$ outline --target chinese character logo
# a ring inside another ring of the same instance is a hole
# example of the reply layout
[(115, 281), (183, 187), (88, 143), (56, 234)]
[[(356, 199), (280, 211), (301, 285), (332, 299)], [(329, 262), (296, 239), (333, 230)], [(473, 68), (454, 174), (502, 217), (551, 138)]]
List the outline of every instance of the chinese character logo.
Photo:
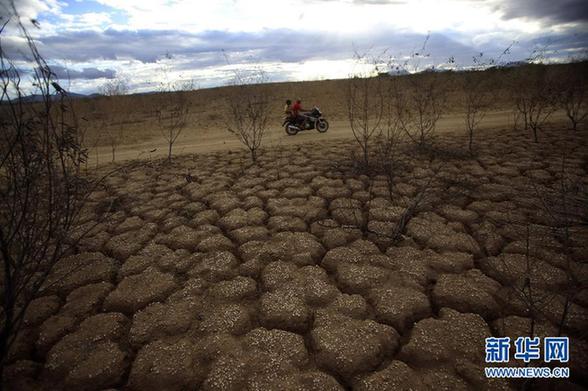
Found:
[(516, 351), (513, 357), (518, 360), (522, 360), (526, 363), (530, 362), (531, 360), (540, 359), (540, 341), (539, 337), (532, 338), (528, 337), (518, 337), (515, 342)]
[(564, 363), (569, 361), (569, 341), (568, 337), (544, 337), (544, 361), (547, 363), (553, 361), (558, 361)]
[(486, 343), (486, 363), (505, 363), (509, 361), (510, 337), (496, 338), (491, 337), (485, 339)]

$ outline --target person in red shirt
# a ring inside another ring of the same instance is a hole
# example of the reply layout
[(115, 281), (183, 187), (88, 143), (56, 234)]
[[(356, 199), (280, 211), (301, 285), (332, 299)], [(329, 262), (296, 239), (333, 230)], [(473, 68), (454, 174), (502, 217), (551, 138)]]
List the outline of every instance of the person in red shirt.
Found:
[(306, 121), (306, 117), (300, 113), (308, 110), (303, 109), (301, 104), (301, 100), (299, 99), (298, 98), (292, 107), (292, 113), (298, 124), (303, 126), (304, 129), (304, 122)]

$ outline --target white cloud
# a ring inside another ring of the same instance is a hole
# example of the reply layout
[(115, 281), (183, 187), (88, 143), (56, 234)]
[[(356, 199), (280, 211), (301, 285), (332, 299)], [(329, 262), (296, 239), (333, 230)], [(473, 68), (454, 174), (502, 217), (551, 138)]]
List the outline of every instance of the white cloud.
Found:
[(14, 4), (17, 12), (21, 17), (29, 19), (34, 19), (38, 18), (39, 14), (43, 13), (60, 14), (63, 3), (57, 0), (0, 0), (0, 14), (5, 15), (13, 15), (13, 9), (12, 5)]
[[(19, 0), (19, 12), (28, 17), (41, 17), (42, 30), (31, 29), (43, 52), (54, 63), (60, 65), (68, 63), (82, 74), (100, 75), (101, 71), (112, 70), (129, 75), (135, 91), (152, 90), (160, 80), (163, 57), (168, 51), (173, 57), (168, 62), (171, 77), (194, 78), (201, 87), (223, 84), (230, 76), (232, 67), (247, 68), (260, 63), (275, 80), (302, 80), (345, 77), (358, 70), (351, 59), (355, 47), (361, 51), (370, 48), (375, 52), (389, 49), (388, 55), (404, 56), (421, 47), (425, 34), (431, 33), (429, 64), (441, 64), (450, 56), (455, 56), (465, 64), (478, 50), (495, 57), (514, 41), (520, 41), (509, 60), (524, 58), (536, 44), (545, 42), (545, 37), (555, 37), (559, 49), (566, 54), (586, 49), (586, 26), (582, 15), (573, 16), (568, 12), (558, 12), (555, 19), (548, 18), (554, 9), (548, 0), (537, 0), (541, 6), (531, 10), (532, 0), (409, 0), (223, 0), (211, 1), (175, 0), (96, 0), (102, 5), (93, 9), (86, 4), (80, 8), (87, 13), (67, 13), (70, 5), (81, 0)], [(97, 77), (93, 80), (75, 79), (71, 86), (89, 92), (104, 81)], [(23, 44), (13, 36), (4, 36), (8, 46), (16, 47)], [(226, 65), (221, 49), (225, 49), (233, 65)], [(572, 33), (580, 31), (580, 39), (572, 38)], [(568, 5), (582, 0), (564, 0)], [(10, 0), (0, 0), (4, 7)], [(97, 71), (83, 73), (84, 69)]]
[(253, 0), (223, 0), (200, 2), (189, 0), (97, 0), (102, 4), (124, 12), (128, 18), (128, 27), (132, 29), (167, 29), (171, 28), (193, 32), (212, 30), (235, 31), (261, 31), (265, 29), (288, 28), (305, 31), (322, 31), (350, 33), (368, 31), (385, 26), (393, 26), (398, 29), (416, 32), (437, 31), (450, 29), (462, 31), (490, 31), (498, 29), (512, 29), (528, 32), (537, 31), (538, 23), (534, 21), (517, 20), (503, 20), (503, 12), (482, 2), (451, 0), (442, 1), (432, 0), (416, 0), (408, 2), (373, 2), (365, 3), (349, 1), (313, 1), (287, 0), (275, 1)]
[(52, 26), (53, 32), (64, 31), (91, 30), (103, 30), (112, 24), (112, 20), (111, 15), (105, 12), (90, 12), (88, 13), (78, 14), (74, 15), (70, 14), (61, 14), (58, 26)]

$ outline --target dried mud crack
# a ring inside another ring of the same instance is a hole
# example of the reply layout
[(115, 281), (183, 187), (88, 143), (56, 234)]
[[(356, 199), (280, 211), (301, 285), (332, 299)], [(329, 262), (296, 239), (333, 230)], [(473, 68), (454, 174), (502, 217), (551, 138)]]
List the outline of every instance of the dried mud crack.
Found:
[[(560, 178), (559, 139), (574, 146), (568, 157), (568, 179), (588, 186), (582, 160), (587, 147), (585, 132), (547, 132), (541, 145), (530, 144), (524, 135), (495, 130), (481, 142), (476, 158), (407, 156), (391, 187), (384, 176), (355, 173), (349, 161), (351, 141), (266, 150), (257, 165), (249, 164), (246, 153), (219, 153), (179, 156), (170, 164), (144, 162), (108, 178), (104, 191), (94, 193), (84, 223), (90, 226), (103, 208), (114, 205), (115, 211), (82, 241), (78, 253), (62, 261), (53, 272), (51, 294), (33, 301), (10, 359), (7, 375), (11, 390), (97, 390), (111, 388), (130, 390), (282, 390), (515, 389), (518, 384), (483, 378), (485, 337), (525, 335), (531, 316), (515, 293), (528, 257), (533, 258), (532, 284), (555, 303), (537, 316), (535, 329), (540, 336), (556, 334), (566, 280), (565, 267), (570, 264), (584, 284), (588, 279), (585, 225), (566, 253), (550, 226), (549, 216), (538, 209), (534, 188), (554, 186)], [(588, 297), (582, 292), (571, 302), (564, 330), (573, 339), (570, 366), (576, 383), (588, 380), (587, 353)], [(432, 180), (435, 185), (407, 221), (398, 241), (388, 237), (420, 189)], [(458, 141), (443, 137), (440, 146), (457, 148)]]

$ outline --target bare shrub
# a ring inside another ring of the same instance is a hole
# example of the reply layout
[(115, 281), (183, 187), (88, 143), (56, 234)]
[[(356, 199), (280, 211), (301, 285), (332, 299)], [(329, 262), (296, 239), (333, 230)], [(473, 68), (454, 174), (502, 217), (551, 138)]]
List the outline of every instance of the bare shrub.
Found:
[(109, 124), (107, 129), (105, 133), (109, 145), (111, 149), (112, 158), (112, 162), (115, 162), (116, 158), (116, 152), (119, 146), (122, 142), (124, 135), (124, 126), (125, 122), (120, 114), (114, 123)]
[(588, 88), (588, 79), (586, 75), (588, 71), (587, 62), (578, 65), (579, 70), (571, 69), (566, 68), (560, 78), (559, 106), (565, 110), (566, 115), (570, 121), (572, 129), (576, 132), (579, 124), (586, 120), (588, 113), (588, 98), (586, 95), (586, 88)]
[(171, 82), (162, 83), (161, 90), (165, 96), (162, 103), (161, 101), (155, 111), (157, 121), (160, 131), (168, 146), (168, 162), (171, 162), (172, 156), (172, 150), (173, 146), (186, 127), (190, 116), (190, 103), (186, 91), (189, 91), (193, 84), (179, 81)]
[[(414, 215), (431, 203), (436, 196), (437, 179), (435, 174), (420, 183), (415, 195), (411, 199), (399, 201), (395, 191), (397, 173), (406, 166), (403, 153), (415, 153), (403, 143), (405, 135), (420, 147), (426, 147), (432, 139), (436, 124), (442, 113), (446, 92), (445, 87), (438, 74), (432, 70), (422, 72), (420, 61), (429, 55), (424, 52), (428, 36), (420, 52), (415, 52), (402, 64), (398, 64), (392, 57), (386, 62), (377, 57), (367, 62), (365, 56), (356, 56), (356, 61), (363, 65), (371, 65), (371, 72), (361, 73), (348, 80), (346, 95), (348, 119), (356, 141), (360, 146), (362, 154), (361, 163), (353, 156), (352, 166), (368, 177), (370, 185), (367, 192), (372, 193), (372, 185), (383, 178), (386, 180), (390, 204), (403, 208), (403, 212), (397, 222), (384, 222), (392, 227), (384, 232), (375, 232), (354, 206), (344, 207), (350, 219), (357, 222), (346, 227), (360, 230), (364, 235), (375, 236), (380, 243), (390, 245), (402, 240), (407, 224)], [(387, 72), (379, 72), (382, 67)], [(422, 152), (423, 148), (418, 148), (417, 152)], [(433, 162), (434, 156), (428, 161)]]
[(32, 300), (45, 294), (48, 277), (57, 263), (75, 247), (84, 234), (78, 232), (73, 239), (73, 232), (84, 211), (87, 197), (100, 181), (80, 176), (80, 167), (86, 159), (86, 152), (79, 143), (77, 123), (68, 94), (53, 80), (53, 73), (37, 49), (35, 43), (18, 17), (14, 5), (12, 4), (13, 19), (26, 45), (26, 55), (34, 65), (31, 75), (33, 87), (42, 100), (37, 103), (24, 103), (23, 71), (17, 67), (2, 45), (2, 36), (6, 23), (0, 30), (0, 250), (2, 265), (0, 286), (2, 298), (0, 336), (0, 377), (8, 362), (10, 351), (22, 325), (25, 313)]
[[(385, 90), (383, 105), (383, 111), (378, 133), (375, 139), (376, 143), (375, 154), (378, 167), (382, 170), (391, 174), (396, 170), (397, 162), (397, 155), (400, 143), (402, 142), (402, 132), (399, 121), (395, 108), (393, 97), (391, 95), (391, 90), (389, 87)], [(387, 80), (387, 84), (396, 82), (396, 79)]]
[(103, 119), (101, 128), (104, 129), (105, 136), (111, 149), (113, 163), (116, 159), (116, 152), (124, 137), (124, 129), (128, 115), (126, 104), (128, 101), (119, 97), (128, 94), (129, 90), (128, 81), (122, 77), (117, 77), (106, 82), (100, 89), (101, 93), (106, 96), (106, 108), (107, 114)]
[(260, 68), (247, 73), (235, 71), (235, 77), (231, 83), (233, 87), (227, 97), (228, 109), (228, 116), (226, 125), (229, 132), (238, 138), (241, 143), (249, 149), (252, 161), (254, 164), (257, 160), (259, 150), (268, 127), (270, 110), (269, 103), (269, 90), (265, 82), (267, 82), (267, 76)]
[(556, 100), (557, 95), (553, 78), (546, 66), (531, 64), (526, 66), (520, 67), (511, 74), (512, 79), (511, 86), (516, 113), (515, 128), (519, 119), (522, 118), (525, 130), (532, 129), (534, 141), (538, 143), (538, 133), (544, 126), (550, 117), (557, 109)]
[[(385, 77), (373, 75), (377, 72), (377, 68), (374, 64), (374, 71), (369, 73), (362, 72), (354, 75), (347, 82), (346, 97), (347, 111), (347, 115), (353, 135), (362, 150), (363, 166), (367, 169), (369, 165), (370, 144), (374, 136), (377, 135), (384, 111), (384, 100), (383, 81)], [(365, 60), (364, 56), (356, 55), (356, 60), (358, 64), (362, 64)]]
[(430, 143), (434, 135), (437, 123), (443, 113), (446, 96), (446, 92), (442, 77), (436, 71), (429, 71), (414, 75), (409, 75), (404, 78), (405, 86), (398, 83), (393, 84), (393, 90), (394, 102), (400, 128), (406, 136), (420, 147), (425, 146)]
[(127, 95), (130, 89), (128, 80), (124, 77), (118, 76), (114, 78), (107, 81), (99, 88), (99, 92), (103, 95), (110, 97), (113, 96)]
[(463, 73), (462, 86), (462, 91), (464, 112), (464, 116), (466, 131), (468, 135), (468, 151), (473, 154), (473, 146), (474, 134), (476, 133), (481, 122), (490, 108), (493, 97), (487, 76), (477, 71), (467, 71)]
[(447, 95), (447, 89), (445, 83), (446, 76), (439, 72), (435, 66), (427, 67), (421, 63), (431, 56), (427, 51), (427, 45), (430, 37), (428, 34), (420, 49), (412, 52), (408, 57), (401, 57), (401, 59), (390, 58), (388, 62), (389, 75), (396, 73), (403, 76), (398, 80), (389, 84), (390, 89), (388, 96), (394, 107), (398, 121), (398, 125), (401, 130), (409, 139), (420, 147), (424, 147), (431, 142), (435, 132), (437, 123), (443, 112)]

